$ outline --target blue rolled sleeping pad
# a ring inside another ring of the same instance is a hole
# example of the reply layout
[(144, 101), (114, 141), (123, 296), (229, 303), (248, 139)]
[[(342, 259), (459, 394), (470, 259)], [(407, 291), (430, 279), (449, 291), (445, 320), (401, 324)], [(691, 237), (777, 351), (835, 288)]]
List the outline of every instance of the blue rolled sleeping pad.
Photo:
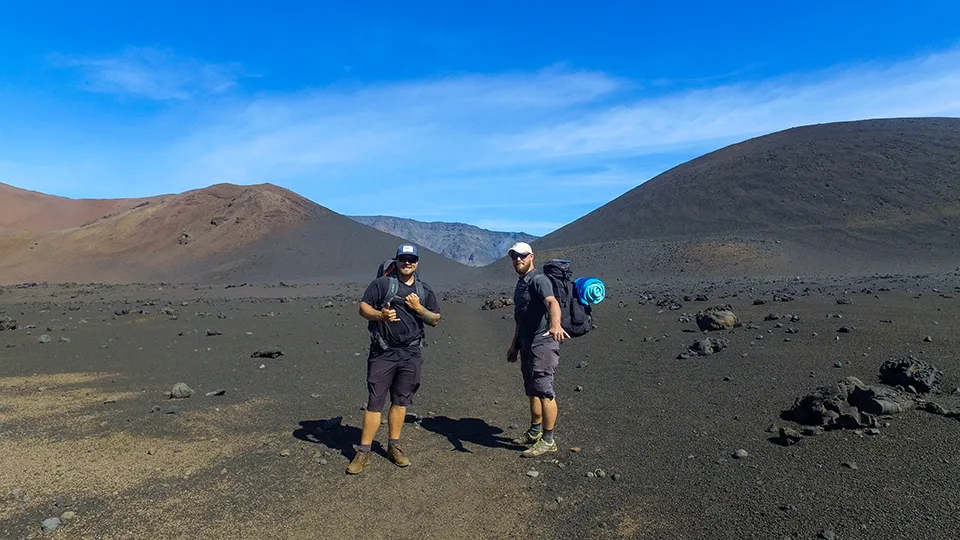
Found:
[(574, 285), (580, 302), (585, 305), (601, 303), (605, 296), (605, 285), (600, 279), (593, 277), (583, 277), (575, 280)]

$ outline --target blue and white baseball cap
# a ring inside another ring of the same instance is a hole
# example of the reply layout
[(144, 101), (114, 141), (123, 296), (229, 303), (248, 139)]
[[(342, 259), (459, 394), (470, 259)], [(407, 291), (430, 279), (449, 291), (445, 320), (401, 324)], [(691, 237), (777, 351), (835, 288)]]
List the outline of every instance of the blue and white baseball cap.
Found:
[(403, 255), (416, 257), (418, 260), (419, 258), (418, 251), (416, 246), (412, 244), (405, 243), (400, 245), (397, 250), (396, 257), (405, 256)]

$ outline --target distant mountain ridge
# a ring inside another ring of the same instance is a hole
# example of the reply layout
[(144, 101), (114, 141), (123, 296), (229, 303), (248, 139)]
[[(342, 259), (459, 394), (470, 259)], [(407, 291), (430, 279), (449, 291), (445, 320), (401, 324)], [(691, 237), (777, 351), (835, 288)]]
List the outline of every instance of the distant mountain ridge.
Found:
[(519, 241), (530, 242), (539, 237), (522, 232), (508, 232), (490, 231), (470, 224), (443, 222), (424, 222), (410, 219), (387, 216), (348, 216), (356, 221), (423, 246), (457, 262), (471, 266), (484, 266), (502, 258), (513, 244)]

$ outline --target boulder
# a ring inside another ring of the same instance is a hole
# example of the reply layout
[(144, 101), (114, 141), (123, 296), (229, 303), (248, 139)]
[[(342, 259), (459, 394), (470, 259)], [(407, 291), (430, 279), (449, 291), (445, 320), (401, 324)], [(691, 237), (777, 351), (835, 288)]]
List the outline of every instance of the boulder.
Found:
[(943, 380), (943, 372), (930, 364), (912, 356), (897, 360), (888, 361), (880, 366), (880, 380), (885, 384), (906, 389), (912, 389), (921, 394), (934, 394), (939, 392), (939, 386)]
[(701, 331), (709, 331), (731, 329), (741, 325), (738, 318), (730, 305), (723, 305), (706, 309), (697, 313), (696, 320), (698, 327)]

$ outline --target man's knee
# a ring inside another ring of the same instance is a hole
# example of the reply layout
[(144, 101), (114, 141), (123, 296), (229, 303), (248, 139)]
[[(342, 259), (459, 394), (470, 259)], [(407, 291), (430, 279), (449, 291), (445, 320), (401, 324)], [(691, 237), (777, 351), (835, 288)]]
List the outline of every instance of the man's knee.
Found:
[(527, 392), (528, 396), (551, 400), (555, 399), (554, 384), (554, 377), (553, 373), (539, 372), (535, 372), (530, 382)]

